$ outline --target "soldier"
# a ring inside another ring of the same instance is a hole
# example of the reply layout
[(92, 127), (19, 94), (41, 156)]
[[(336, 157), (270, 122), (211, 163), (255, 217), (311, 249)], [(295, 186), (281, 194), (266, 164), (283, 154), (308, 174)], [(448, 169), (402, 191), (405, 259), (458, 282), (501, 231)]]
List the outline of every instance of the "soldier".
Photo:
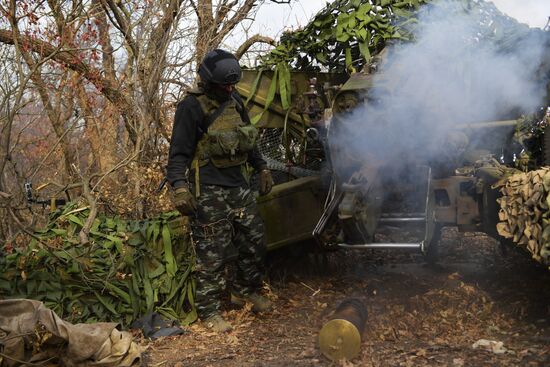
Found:
[(224, 270), (228, 249), (233, 244), (237, 251), (236, 274), (231, 291), (231, 302), (238, 305), (251, 301), (254, 310), (259, 312), (271, 309), (271, 302), (259, 293), (262, 285), (263, 258), (265, 253), (264, 228), (253, 194), (246, 177), (248, 164), (259, 174), (260, 196), (269, 193), (273, 184), (271, 175), (256, 146), (257, 130), (251, 123), (242, 101), (234, 87), (241, 77), (242, 72), (235, 56), (223, 50), (217, 49), (208, 53), (199, 66), (200, 81), (197, 88), (188, 92), (187, 96), (178, 104), (175, 116), (167, 168), (167, 179), (172, 188), (174, 205), (182, 215), (189, 216), (196, 253), (196, 295), (195, 302), (199, 316), (206, 326), (218, 332), (230, 331), (232, 327), (220, 314), (222, 291), (225, 285)]

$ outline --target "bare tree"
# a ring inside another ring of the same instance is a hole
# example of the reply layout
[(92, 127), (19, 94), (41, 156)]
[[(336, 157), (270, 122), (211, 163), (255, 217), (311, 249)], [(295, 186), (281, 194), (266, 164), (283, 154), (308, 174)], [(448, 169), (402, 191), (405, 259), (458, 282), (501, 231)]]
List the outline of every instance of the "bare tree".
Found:
[(22, 191), (17, 189), (17, 182), (9, 181), (7, 172), (14, 169), (10, 148), (12, 142), (14, 129), (13, 130), (14, 123), (19, 112), (30, 102), (25, 94), (25, 87), (29, 81), (25, 76), (21, 67), (18, 67), (17, 53), (12, 49), (5, 46), (0, 46), (0, 165), (0, 216), (2, 219), (0, 222), (0, 241), (4, 241), (15, 236), (18, 232), (17, 226), (23, 223), (23, 219), (17, 214), (17, 196), (21, 197)]
[[(239, 1), (237, 0), (219, 0), (217, 4), (213, 4), (212, 0), (190, 0), (197, 17), (198, 25), (195, 47), (195, 63), (198, 64), (209, 50), (219, 47), (224, 38), (228, 36), (242, 21), (250, 17), (257, 6), (263, 4), (264, 1), (250, 0)], [(241, 56), (253, 43), (262, 42), (273, 43), (273, 40), (267, 38), (260, 35), (256, 35), (244, 41), (243, 45), (239, 48)], [(288, 0), (271, 0), (272, 2), (288, 4)]]
[[(208, 50), (218, 47), (226, 36), (242, 21), (253, 15), (254, 10), (265, 1), (247, 0), (160, 0), (152, 2), (133, 0), (96, 0), (80, 1), (46, 0), (38, 2), (27, 0), (9, 0), (7, 5), (0, 5), (0, 43), (12, 45), (21, 62), (19, 66), (22, 75), (31, 81), (25, 87), (36, 91), (46, 116), (55, 135), (53, 143), (59, 146), (66, 180), (87, 182), (90, 188), (86, 196), (91, 199), (105, 185), (111, 184), (101, 195), (121, 194), (118, 202), (134, 215), (143, 216), (156, 200), (152, 191), (161, 175), (159, 168), (166, 155), (174, 103), (194, 79), (193, 69)], [(258, 35), (244, 42), (238, 53), (242, 54), (255, 42), (273, 42)], [(159, 174), (153, 177), (149, 174), (152, 169)], [(0, 169), (5, 159), (0, 154)]]

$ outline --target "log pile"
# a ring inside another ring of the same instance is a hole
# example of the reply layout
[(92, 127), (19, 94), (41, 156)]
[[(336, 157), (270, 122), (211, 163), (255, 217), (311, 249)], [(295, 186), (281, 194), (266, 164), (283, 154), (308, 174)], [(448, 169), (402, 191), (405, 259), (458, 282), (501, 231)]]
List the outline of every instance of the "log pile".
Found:
[(550, 167), (544, 167), (538, 170), (515, 174), (502, 181), (498, 185), (503, 196), (497, 200), (500, 205), (499, 218), (500, 222), (496, 225), (498, 233), (505, 238), (510, 239), (519, 246), (529, 251), (534, 259), (550, 267)]

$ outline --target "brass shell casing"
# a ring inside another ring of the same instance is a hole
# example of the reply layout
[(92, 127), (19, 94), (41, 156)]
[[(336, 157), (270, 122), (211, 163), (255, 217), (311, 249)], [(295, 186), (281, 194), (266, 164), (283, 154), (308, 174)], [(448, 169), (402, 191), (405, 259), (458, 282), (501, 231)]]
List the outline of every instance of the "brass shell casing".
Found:
[(356, 298), (352, 298), (343, 301), (337, 308), (332, 318), (324, 324), (319, 334), (319, 344), (321, 352), (328, 358), (333, 361), (343, 360), (341, 359), (351, 360), (359, 354), (361, 345), (361, 337), (367, 318), (367, 310), (362, 301)]
[(350, 321), (343, 319), (333, 319), (324, 324), (319, 334), (319, 343), (321, 352), (328, 358), (333, 361), (337, 361), (343, 359), (350, 360), (359, 354), (360, 350), (361, 340), (360, 332)]

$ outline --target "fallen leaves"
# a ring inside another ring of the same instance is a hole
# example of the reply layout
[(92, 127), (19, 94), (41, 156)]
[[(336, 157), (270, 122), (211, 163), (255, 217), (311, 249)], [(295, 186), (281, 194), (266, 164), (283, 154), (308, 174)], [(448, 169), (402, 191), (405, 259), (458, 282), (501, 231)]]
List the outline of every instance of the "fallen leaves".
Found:
[(495, 354), (503, 354), (509, 351), (504, 347), (504, 343), (500, 341), (489, 340), (485, 339), (479, 339), (479, 340), (475, 342), (472, 346), (473, 349), (481, 349), (493, 352)]
[[(193, 325), (190, 332), (165, 344), (167, 350), (161, 349), (158, 341), (155, 345), (155, 361), (168, 360), (167, 367), (181, 360), (185, 366), (197, 367), (210, 366), (246, 367), (275, 366), (327, 367), (342, 366), (390, 367), (397, 366), (451, 366), (455, 367), (505, 365), (545, 366), (550, 350), (537, 340), (538, 329), (525, 329), (526, 321), (521, 318), (527, 311), (515, 312), (515, 306), (545, 301), (532, 296), (540, 294), (545, 284), (550, 284), (550, 278), (531, 277), (529, 284), (537, 285), (536, 293), (527, 294), (524, 285), (529, 276), (518, 267), (512, 268), (495, 256), (495, 244), (479, 234), (464, 237), (456, 232), (445, 231), (443, 249), (450, 252), (446, 247), (448, 242), (454, 252), (442, 258), (444, 271), (436, 272), (428, 271), (421, 265), (407, 263), (407, 270), (402, 273), (385, 272), (386, 266), (368, 267), (359, 280), (342, 270), (328, 278), (325, 273), (318, 276), (303, 276), (272, 291), (278, 295), (275, 312), (268, 314), (255, 315), (247, 310), (232, 310), (223, 315), (236, 326), (233, 332), (223, 335), (209, 334), (203, 329)], [(330, 362), (321, 355), (317, 345), (318, 331), (335, 306), (346, 297), (360, 294), (366, 297), (369, 316), (362, 338), (361, 355), (352, 361)], [(515, 354), (508, 353), (500, 354), (472, 348), (472, 343), (481, 338), (502, 341), (507, 350), (518, 350)], [(370, 254), (363, 256), (356, 252), (347, 257), (337, 252), (338, 268), (343, 261), (368, 263)], [(501, 289), (506, 289), (506, 299), (498, 296)], [(457, 258), (469, 265), (456, 266)], [(312, 290), (323, 289), (312, 298)], [(514, 263), (517, 258), (511, 257), (506, 261)], [(377, 297), (371, 296), (374, 289), (378, 290)], [(502, 280), (508, 274), (514, 274), (510, 279)], [(415, 266), (421, 270), (415, 273)], [(530, 269), (531, 263), (524, 268)]]
[(460, 367), (464, 366), (464, 359), (460, 358), (453, 358), (453, 366), (456, 367)]

